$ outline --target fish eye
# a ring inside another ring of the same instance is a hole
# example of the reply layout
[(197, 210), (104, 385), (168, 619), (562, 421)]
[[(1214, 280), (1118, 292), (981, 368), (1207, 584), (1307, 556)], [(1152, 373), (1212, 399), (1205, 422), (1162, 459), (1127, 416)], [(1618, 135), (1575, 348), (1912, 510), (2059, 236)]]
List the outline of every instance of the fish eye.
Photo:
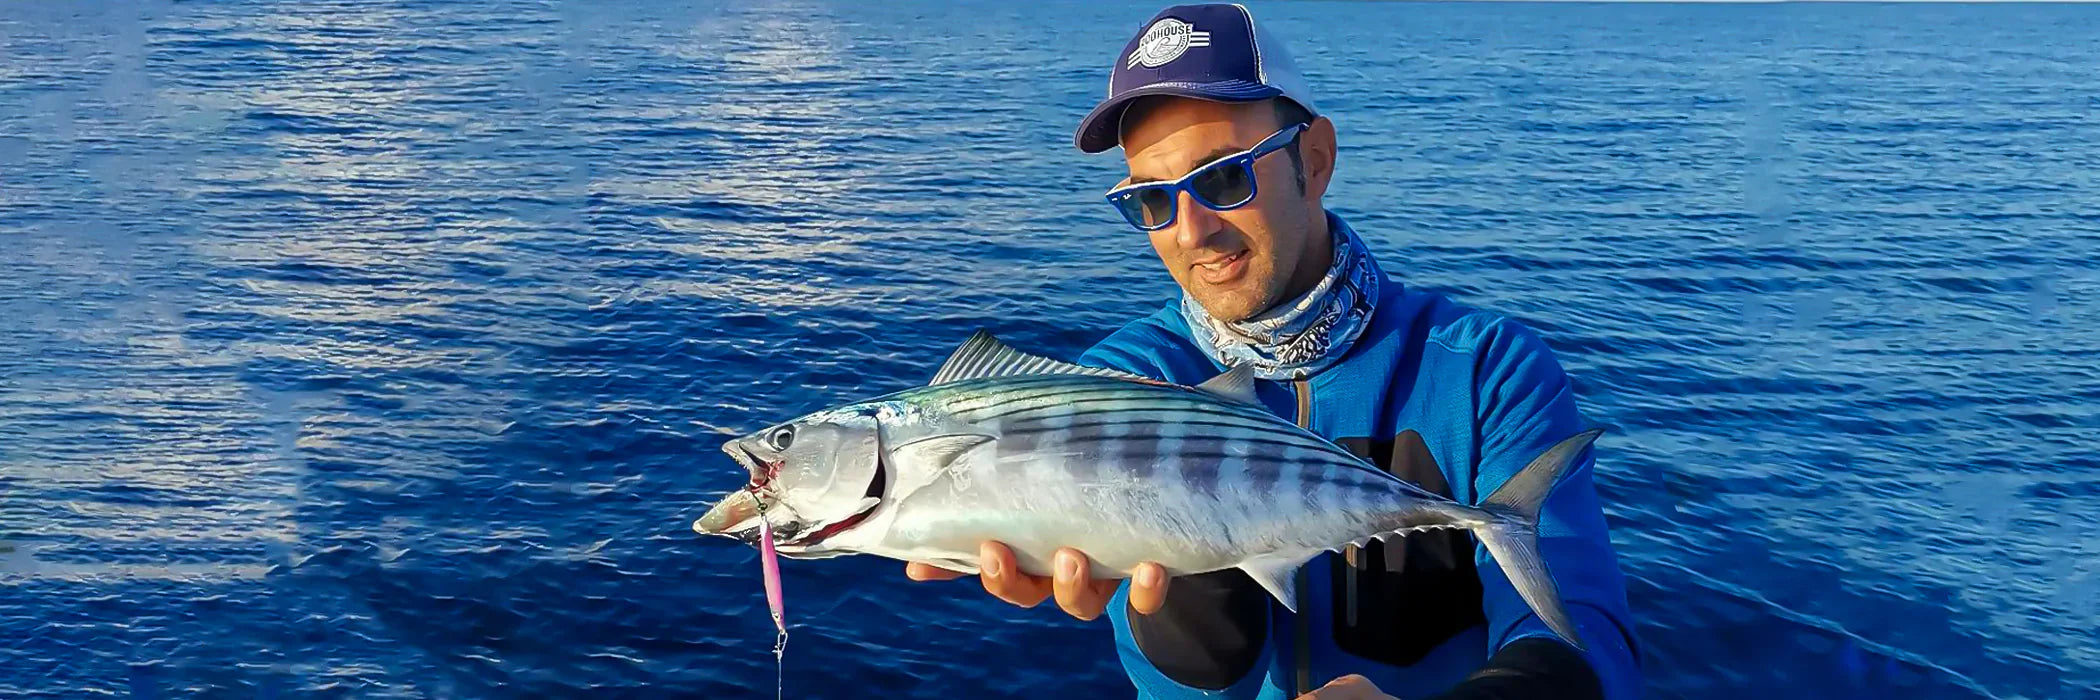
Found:
[(782, 426), (769, 433), (765, 440), (768, 446), (776, 451), (783, 451), (789, 448), (793, 442), (794, 434), (794, 426)]

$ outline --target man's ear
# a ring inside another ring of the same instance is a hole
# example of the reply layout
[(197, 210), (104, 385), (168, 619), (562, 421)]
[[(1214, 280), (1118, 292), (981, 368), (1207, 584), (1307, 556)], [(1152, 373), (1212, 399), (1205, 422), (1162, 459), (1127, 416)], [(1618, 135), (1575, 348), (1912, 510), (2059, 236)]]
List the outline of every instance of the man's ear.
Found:
[(1318, 201), (1323, 195), (1332, 178), (1336, 162), (1336, 132), (1331, 121), (1323, 116), (1314, 119), (1308, 128), (1300, 136), (1299, 145), (1307, 198), (1311, 201)]

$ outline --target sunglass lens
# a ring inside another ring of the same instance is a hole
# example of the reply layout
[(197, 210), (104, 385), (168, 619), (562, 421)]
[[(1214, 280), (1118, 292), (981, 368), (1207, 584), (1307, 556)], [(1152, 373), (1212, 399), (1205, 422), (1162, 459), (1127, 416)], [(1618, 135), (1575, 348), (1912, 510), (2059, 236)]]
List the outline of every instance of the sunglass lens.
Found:
[(1216, 164), (1196, 176), (1191, 182), (1191, 189), (1207, 203), (1216, 207), (1234, 207), (1245, 204), (1253, 196), (1252, 177), (1248, 161), (1236, 161), (1231, 163)]
[(1134, 225), (1148, 230), (1160, 227), (1171, 221), (1174, 203), (1174, 191), (1165, 187), (1147, 187), (1118, 194), (1111, 199), (1124, 216)]
[(1109, 200), (1132, 226), (1144, 226), (1145, 216), (1142, 205), (1139, 201), (1139, 192), (1132, 191), (1112, 195)]

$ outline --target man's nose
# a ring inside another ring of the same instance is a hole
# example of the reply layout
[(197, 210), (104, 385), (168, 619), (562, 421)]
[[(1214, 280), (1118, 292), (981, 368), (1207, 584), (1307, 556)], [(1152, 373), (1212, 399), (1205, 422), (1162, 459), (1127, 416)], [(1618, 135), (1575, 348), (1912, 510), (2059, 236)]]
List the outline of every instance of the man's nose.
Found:
[(1187, 191), (1177, 192), (1176, 215), (1174, 224), (1176, 241), (1184, 250), (1195, 250), (1203, 248), (1211, 237), (1222, 229), (1222, 222), (1217, 213), (1199, 202)]

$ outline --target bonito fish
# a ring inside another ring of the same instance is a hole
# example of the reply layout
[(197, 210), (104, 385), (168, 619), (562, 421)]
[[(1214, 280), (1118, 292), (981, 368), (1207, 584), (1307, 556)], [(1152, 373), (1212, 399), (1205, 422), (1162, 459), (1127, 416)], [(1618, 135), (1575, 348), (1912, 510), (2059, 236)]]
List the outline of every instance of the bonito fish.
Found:
[(956, 350), (927, 386), (813, 413), (730, 441), (722, 449), (750, 471), (751, 480), (694, 523), (694, 530), (760, 545), (762, 518), (782, 557), (815, 559), (859, 552), (973, 573), (980, 543), (992, 539), (1010, 546), (1022, 572), (1047, 576), (1053, 551), (1066, 545), (1088, 554), (1094, 578), (1123, 578), (1141, 562), (1157, 562), (1175, 576), (1239, 568), (1295, 612), (1294, 571), (1319, 553), (1424, 530), (1465, 528), (1484, 544), (1531, 609), (1557, 634), (1580, 649), (1581, 641), (1535, 548), (1539, 505), (1575, 459), (1602, 431), (1586, 431), (1548, 449), (1475, 508), (1424, 491), (1257, 405), (1252, 374), (1240, 367), (1193, 388), (1020, 353), (981, 331)]

